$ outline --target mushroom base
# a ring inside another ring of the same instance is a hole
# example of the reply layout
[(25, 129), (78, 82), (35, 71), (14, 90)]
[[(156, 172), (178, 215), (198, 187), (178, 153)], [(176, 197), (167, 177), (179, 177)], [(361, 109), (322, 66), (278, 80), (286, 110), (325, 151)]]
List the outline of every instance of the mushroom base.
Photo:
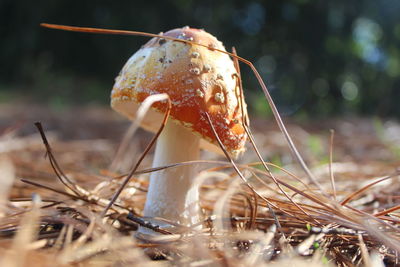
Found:
[[(145, 217), (155, 218), (150, 222), (153, 222), (161, 228), (170, 228), (173, 226), (161, 219), (164, 219), (173, 223), (189, 227), (198, 224), (201, 220), (199, 204), (199, 190), (193, 183), (196, 173), (193, 165), (175, 167), (164, 170), (153, 172), (150, 177), (150, 180), (144, 212)], [(153, 163), (153, 168), (186, 161), (195, 160), (199, 159), (199, 146), (200, 138), (181, 125), (169, 120), (157, 142)], [(146, 235), (155, 235), (155, 232), (144, 227), (140, 227), (138, 233), (142, 238)]]

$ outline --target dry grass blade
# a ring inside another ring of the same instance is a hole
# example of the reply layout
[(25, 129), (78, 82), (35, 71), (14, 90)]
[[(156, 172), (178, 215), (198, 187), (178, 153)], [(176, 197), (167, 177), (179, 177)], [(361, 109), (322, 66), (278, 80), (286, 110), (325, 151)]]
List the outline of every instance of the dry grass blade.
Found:
[[(211, 120), (210, 116), (206, 113), (207, 118), (211, 128), (215, 136), (218, 143), (223, 151), (225, 155), (232, 165), (234, 169), (239, 176), (245, 184), (249, 187), (252, 192), (268, 203), (269, 201), (260, 194), (255, 189), (247, 180), (243, 175), (229, 154), (226, 150), (217, 133), (215, 129)], [(292, 202), (303, 214), (307, 216), (314, 222), (318, 224), (320, 224), (317, 220), (310, 215), (302, 208), (298, 205), (296, 203)], [(290, 188), (295, 191), (304, 195), (305, 194), (301, 192), (295, 188), (285, 183), (286, 187)], [(290, 197), (287, 198), (290, 199)]]
[(344, 206), (357, 196), (361, 194), (373, 186), (382, 182), (386, 180), (391, 179), (395, 176), (399, 174), (399, 171), (396, 171), (394, 174), (386, 176), (375, 181), (361, 188), (354, 192), (353, 192), (342, 201), (341, 204), (342, 205)]
[[(280, 191), (284, 194), (287, 199), (293, 203), (296, 207), (307, 215), (307, 214), (301, 207), (296, 204), (293, 200), (283, 189), (280, 184), (279, 184), (262, 157), (256, 145), (252, 134), (250, 130), (249, 125), (247, 114), (243, 111), (244, 105), (244, 97), (241, 79), (240, 69), (237, 57), (235, 57), (234, 60), (238, 75), (240, 94), (239, 98), (241, 102), (242, 122), (244, 128), (252, 146), (263, 166), (270, 176)], [(234, 47), (233, 50), (233, 54), (237, 56), (236, 51)], [(279, 227), (279, 222), (278, 225)]]
[(12, 245), (8, 252), (0, 261), (0, 266), (17, 266), (15, 267), (27, 265), (26, 259), (28, 252), (35, 247), (30, 245), (36, 240), (38, 223), (39, 223), (40, 208), (41, 202), (40, 198), (37, 194), (33, 199), (31, 210), (24, 215), (21, 221), (18, 232), (13, 240)]
[(365, 267), (373, 267), (368, 250), (361, 234), (359, 234), (358, 237), (360, 249), (362, 257), (364, 264)]
[(337, 200), (337, 196), (335, 183), (334, 174), (332, 169), (333, 155), (333, 145), (334, 135), (334, 131), (335, 130), (331, 129), (330, 143), (329, 150), (329, 169), (331, 184), (333, 195), (333, 197), (335, 201)]
[(374, 216), (379, 217), (384, 216), (395, 211), (400, 209), (400, 205), (397, 205), (388, 209), (386, 209), (380, 212), (374, 214)]
[[(260, 159), (263, 166), (266, 170), (272, 179), (279, 189), (285, 196), (289, 201), (293, 203), (296, 207), (306, 215), (312, 218), (309, 214), (295, 202), (293, 200), (286, 192), (281, 186), (281, 185), (277, 180), (270, 170), (268, 166), (262, 158), (256, 145), (253, 138), (249, 128), (247, 127), (245, 127), (246, 132), (249, 137), (251, 143), (259, 159)], [(315, 223), (319, 224), (319, 223), (316, 219), (315, 221), (314, 219)]]
[(55, 192), (59, 194), (64, 195), (71, 198), (72, 199), (76, 199), (85, 200), (85, 199), (79, 196), (73, 195), (63, 191), (53, 188), (49, 186), (37, 183), (33, 181), (30, 181), (25, 179), (21, 179), (22, 182), (32, 185), (36, 187), (42, 188)]
[(220, 147), (224, 153), (226, 157), (232, 165), (232, 166), (236, 172), (242, 180), (249, 188), (250, 190), (254, 192), (259, 196), (261, 197), (261, 195), (256, 193), (256, 192), (253, 187), (249, 184), (247, 180), (241, 172), (225, 148), (216, 131), (209, 115), (207, 114), (209, 113), (205, 113), (206, 116), (208, 120), (209, 124)]
[(45, 134), (42, 126), (40, 122), (36, 122), (35, 125), (37, 128), (41, 136), (43, 142), (46, 148), (46, 154), (48, 157), (51, 165), (57, 177), (61, 183), (73, 192), (78, 196), (80, 196), (80, 194), (75, 185), (65, 174), (60, 167), (52, 152), (51, 146), (50, 145)]
[(0, 154), (0, 218), (4, 216), (3, 211), (5, 208), (8, 201), (7, 201), (9, 194), (9, 192), (15, 179), (15, 168), (12, 162), (7, 155), (3, 154)]

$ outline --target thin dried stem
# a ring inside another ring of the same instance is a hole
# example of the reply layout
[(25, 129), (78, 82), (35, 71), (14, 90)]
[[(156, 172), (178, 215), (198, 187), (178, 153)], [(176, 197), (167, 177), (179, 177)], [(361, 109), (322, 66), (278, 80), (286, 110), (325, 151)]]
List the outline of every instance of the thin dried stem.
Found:
[(390, 213), (394, 213), (393, 212), (400, 209), (400, 205), (396, 205), (396, 206), (384, 210), (374, 214), (375, 217), (379, 217), (384, 216)]
[(81, 196), (79, 196), (71, 194), (68, 193), (49, 186), (37, 183), (36, 182), (24, 179), (20, 179), (20, 181), (37, 187), (49, 190), (57, 193), (60, 194), (64, 195), (73, 199), (78, 199), (86, 201), (86, 199)]
[(333, 195), (334, 200), (336, 201), (337, 199), (335, 181), (332, 167), (333, 159), (333, 148), (334, 134), (335, 132), (332, 128), (330, 131), (331, 135), (330, 136), (329, 155), (329, 168), (330, 178)]
[(75, 185), (65, 174), (62, 170), (54, 156), (50, 145), (48, 141), (44, 131), (41, 123), (36, 121), (35, 125), (40, 133), (41, 137), (46, 149), (46, 154), (48, 157), (51, 165), (57, 177), (61, 183), (73, 192), (78, 196), (81, 196), (78, 189), (77, 189)]
[[(257, 191), (247, 180), (243, 175), (229, 154), (226, 150), (215, 129), (208, 113), (205, 113), (211, 128), (215, 136), (217, 141), (224, 153), (227, 158), (231, 163), (234, 169), (242, 180), (245, 182), (248, 187), (262, 199), (267, 201), (261, 194), (257, 193)], [(302, 208), (294, 203), (293, 204), (302, 212), (317, 224), (321, 224), (318, 221), (309, 214)], [(295, 187), (290, 187), (293, 188)], [(299, 190), (294, 190), (297, 191)]]
[[(277, 181), (275, 177), (263, 159), (255, 143), (254, 139), (250, 130), (247, 116), (245, 116), (245, 113), (243, 109), (244, 103), (244, 97), (242, 85), (242, 81), (241, 77), (240, 68), (237, 57), (234, 57), (234, 61), (236, 69), (238, 73), (239, 86), (240, 90), (240, 97), (239, 99), (241, 103), (242, 111), (242, 123), (252, 146), (263, 166), (270, 176), (280, 191), (284, 194), (287, 199), (295, 205), (298, 209), (303, 211), (301, 207), (295, 203), (291, 197), (286, 193)], [(233, 46), (233, 54), (237, 56), (236, 50)]]
[(344, 206), (345, 205), (357, 196), (364, 192), (371, 187), (386, 180), (390, 179), (399, 174), (399, 172), (397, 171), (391, 175), (386, 176), (375, 181), (361, 188), (354, 192), (353, 192), (340, 203), (340, 204)]

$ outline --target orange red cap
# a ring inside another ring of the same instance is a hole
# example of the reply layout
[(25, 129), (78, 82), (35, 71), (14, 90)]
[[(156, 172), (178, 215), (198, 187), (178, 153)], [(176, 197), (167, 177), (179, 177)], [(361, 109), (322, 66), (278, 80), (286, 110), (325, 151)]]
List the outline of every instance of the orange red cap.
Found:
[[(165, 93), (169, 95), (172, 103), (172, 107), (170, 115), (174, 121), (180, 123), (212, 144), (218, 145), (205, 114), (208, 113), (219, 137), (227, 150), (232, 155), (236, 155), (243, 151), (246, 139), (246, 135), (242, 122), (242, 111), (247, 109), (244, 100), (240, 101), (240, 88), (236, 69), (230, 57), (226, 54), (213, 50), (212, 48), (220, 49), (225, 51), (223, 44), (210, 34), (202, 30), (185, 27), (184, 28), (174, 29), (163, 34), (165, 36), (188, 40), (208, 46), (209, 48), (161, 38), (153, 38), (132, 56), (125, 65), (116, 79), (111, 95), (111, 105), (115, 110), (132, 119), (139, 104), (150, 95)], [(154, 132), (158, 128), (164, 112), (167, 106), (166, 102), (159, 102), (152, 105), (153, 110), (148, 118), (143, 123), (143, 127)], [(244, 106), (242, 110), (241, 102)]]

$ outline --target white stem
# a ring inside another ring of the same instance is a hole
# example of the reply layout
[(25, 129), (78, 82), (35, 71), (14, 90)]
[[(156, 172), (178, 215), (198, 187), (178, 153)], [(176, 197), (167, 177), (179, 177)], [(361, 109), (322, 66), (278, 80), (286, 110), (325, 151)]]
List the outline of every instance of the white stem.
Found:
[[(198, 188), (192, 185), (196, 174), (193, 166), (189, 165), (153, 172), (150, 177), (150, 180), (144, 212), (144, 216), (149, 217), (158, 217), (166, 219), (182, 225), (189, 226), (200, 222), (199, 203), (199, 195)], [(199, 157), (199, 137), (175, 122), (169, 121), (158, 138), (153, 163), (153, 167), (157, 167), (180, 162), (192, 160), (197, 160)]]

